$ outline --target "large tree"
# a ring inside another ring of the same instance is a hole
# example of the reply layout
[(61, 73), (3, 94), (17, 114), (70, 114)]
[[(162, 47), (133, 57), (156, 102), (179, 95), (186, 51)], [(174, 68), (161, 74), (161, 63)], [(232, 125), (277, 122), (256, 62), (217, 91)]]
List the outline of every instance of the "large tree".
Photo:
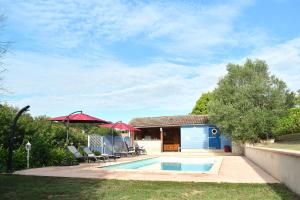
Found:
[(285, 114), (291, 105), (293, 94), (291, 94), (287, 88), (285, 83), (269, 73), (267, 64), (261, 60), (247, 60), (243, 65), (231, 64), (227, 65), (227, 73), (219, 82), (217, 87), (213, 92), (212, 97), (208, 105), (209, 113), (209, 118), (211, 122), (219, 126), (222, 132), (226, 135), (230, 136), (234, 141), (245, 142), (256, 142), (260, 139), (265, 139), (272, 135), (272, 131), (277, 120)]
[(208, 93), (202, 93), (202, 94), (198, 100), (197, 100), (196, 104), (193, 109), (191, 113), (192, 114), (200, 115), (204, 115), (208, 114), (208, 110), (207, 106), (212, 94), (211, 92), (206, 92)]

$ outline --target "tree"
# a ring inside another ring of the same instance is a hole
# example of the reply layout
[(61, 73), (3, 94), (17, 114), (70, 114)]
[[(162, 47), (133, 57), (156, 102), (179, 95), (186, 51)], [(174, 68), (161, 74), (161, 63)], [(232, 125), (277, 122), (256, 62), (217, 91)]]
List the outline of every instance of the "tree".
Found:
[(298, 106), (297, 108), (293, 108), (289, 109), (288, 114), (278, 120), (275, 127), (274, 128), (274, 132), (276, 135), (277, 136), (288, 134), (300, 133), (300, 109)]
[(297, 107), (300, 107), (300, 89), (296, 92), (298, 93), (296, 97), (295, 98), (295, 103)]
[(210, 121), (218, 126), (224, 134), (230, 137), (235, 141), (242, 142), (255, 142), (267, 138), (272, 135), (272, 131), (277, 121), (280, 117), (284, 116), (287, 110), (291, 105), (291, 93), (287, 88), (285, 83), (269, 73), (267, 64), (264, 61), (260, 60), (253, 61), (248, 59), (243, 65), (229, 64), (227, 66), (227, 73), (219, 82), (217, 87), (213, 92), (212, 96), (208, 104), (209, 116)]
[(206, 92), (208, 93), (203, 93), (197, 101), (195, 106), (194, 107), (191, 113), (192, 114), (200, 115), (204, 115), (208, 114), (208, 110), (207, 106), (209, 101), (210, 101), (212, 94), (211, 92)]

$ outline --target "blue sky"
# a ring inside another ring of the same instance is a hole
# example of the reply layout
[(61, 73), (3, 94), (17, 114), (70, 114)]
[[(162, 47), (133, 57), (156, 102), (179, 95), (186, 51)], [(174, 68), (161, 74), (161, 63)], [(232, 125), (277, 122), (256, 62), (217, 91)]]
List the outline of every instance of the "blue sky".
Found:
[(0, 0), (0, 12), (5, 16), (4, 27), (0, 34), (1, 40), (12, 42), (4, 61), (6, 69), (4, 85), (11, 92), (4, 97), (5, 102), (21, 107), (30, 104), (32, 115), (42, 115), (55, 116), (67, 114), (76, 110), (82, 110), (86, 113), (112, 121), (122, 120), (127, 122), (134, 117), (188, 114), (201, 93), (212, 90), (219, 79), (226, 73), (226, 63), (243, 63), (246, 58), (257, 58), (266, 60), (272, 73), (284, 80), (290, 89), (295, 91), (300, 88), (300, 12), (300, 2), (291, 0), (256, 1), (252, 0), (238, 1), (223, 0), (173, 1), (111, 1), (37, 0)]

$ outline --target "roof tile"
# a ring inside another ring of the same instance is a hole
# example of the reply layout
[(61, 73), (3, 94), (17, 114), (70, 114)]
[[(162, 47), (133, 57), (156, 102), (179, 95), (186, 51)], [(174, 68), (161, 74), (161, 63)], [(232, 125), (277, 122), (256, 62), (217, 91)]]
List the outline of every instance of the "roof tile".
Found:
[(168, 116), (154, 117), (134, 118), (128, 123), (137, 128), (148, 127), (157, 127), (176, 126), (188, 125), (199, 124), (207, 124), (208, 122), (208, 116), (206, 115), (182, 115), (178, 116)]

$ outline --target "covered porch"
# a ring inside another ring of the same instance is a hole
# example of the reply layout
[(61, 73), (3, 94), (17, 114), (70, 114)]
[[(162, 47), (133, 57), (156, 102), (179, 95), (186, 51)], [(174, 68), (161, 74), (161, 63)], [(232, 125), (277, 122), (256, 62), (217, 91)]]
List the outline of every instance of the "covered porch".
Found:
[(152, 151), (161, 152), (179, 152), (180, 150), (180, 129), (179, 125), (174, 127), (155, 127), (139, 128), (140, 131), (134, 133), (134, 141), (138, 143), (140, 145), (146, 146), (152, 150)]

